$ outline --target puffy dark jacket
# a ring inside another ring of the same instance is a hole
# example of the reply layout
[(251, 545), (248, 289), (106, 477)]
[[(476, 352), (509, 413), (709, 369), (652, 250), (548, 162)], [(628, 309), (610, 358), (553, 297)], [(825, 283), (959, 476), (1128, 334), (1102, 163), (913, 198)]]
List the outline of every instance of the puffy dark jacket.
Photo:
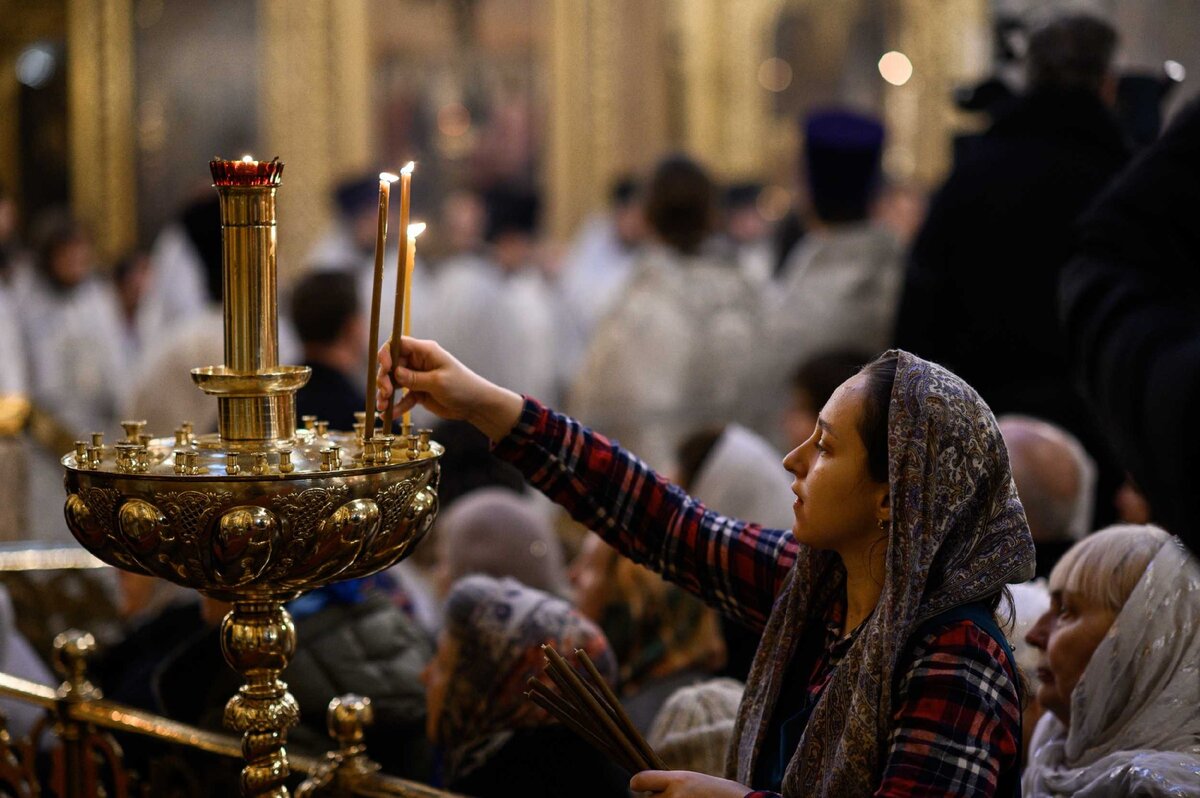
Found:
[[(410, 618), (379, 593), (369, 591), (363, 600), (353, 604), (331, 602), (312, 614), (296, 617), (297, 650), (282, 677), (301, 706), (301, 724), (289, 733), (289, 749), (313, 753), (325, 751), (335, 746), (326, 729), (326, 709), (331, 698), (350, 692), (370, 697), (376, 719), (367, 732), (368, 753), (389, 773), (423, 781), (430, 775), (429, 747), (425, 736), (425, 697), (419, 674), (432, 655), (432, 643)], [(217, 629), (206, 630), (175, 651), (157, 674), (157, 690), (163, 711), (171, 718), (221, 730), (223, 707), (240, 684), (239, 676), (223, 662)]]

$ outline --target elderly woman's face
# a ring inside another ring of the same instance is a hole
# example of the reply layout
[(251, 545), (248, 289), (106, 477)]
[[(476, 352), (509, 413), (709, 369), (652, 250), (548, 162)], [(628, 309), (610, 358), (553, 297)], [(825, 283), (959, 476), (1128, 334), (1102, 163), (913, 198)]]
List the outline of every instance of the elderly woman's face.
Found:
[(1116, 615), (1109, 608), (1089, 601), (1078, 593), (1064, 590), (1051, 590), (1051, 605), (1026, 636), (1026, 642), (1040, 650), (1037, 672), (1037, 700), (1046, 709), (1054, 713), (1064, 724), (1069, 726), (1071, 696), (1095, 650), (1112, 625)]
[(867, 451), (859, 431), (867, 377), (857, 375), (841, 385), (821, 410), (815, 429), (808, 439), (784, 458), (783, 465), (795, 477), (792, 488), (797, 500), (793, 503), (794, 520), (793, 531), (798, 540), (818, 549), (836, 551), (844, 555), (880, 537), (880, 521), (887, 516), (886, 504), (889, 486), (875, 481), (869, 473)]
[(426, 703), (427, 707), (426, 728), (427, 739), (437, 744), (441, 718), (450, 681), (458, 654), (458, 643), (449, 635), (443, 631), (439, 637), (437, 650), (434, 658), (429, 661), (421, 674), (421, 679), (426, 689)]

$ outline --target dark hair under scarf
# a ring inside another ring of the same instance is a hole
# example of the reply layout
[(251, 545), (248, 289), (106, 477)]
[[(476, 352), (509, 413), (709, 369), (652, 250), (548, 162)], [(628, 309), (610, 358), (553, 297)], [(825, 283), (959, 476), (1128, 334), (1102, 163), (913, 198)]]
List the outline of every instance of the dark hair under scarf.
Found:
[[(883, 589), (877, 606), (843, 659), (813, 711), (798, 748), (789, 763), (783, 781), (784, 794), (824, 797), (870, 795), (880, 783), (891, 723), (898, 658), (905, 642), (922, 622), (950, 608), (995, 596), (1006, 584), (1033, 577), (1035, 549), (1013, 484), (1006, 450), (990, 409), (970, 386), (944, 368), (895, 349), (896, 373), (888, 413), (888, 466), (892, 517)], [(809, 622), (819, 623), (824, 608), (845, 586), (845, 571), (837, 555), (801, 545), (795, 566), (785, 582), (758, 649), (742, 703), (729, 756), (729, 776), (748, 784), (796, 645)]]

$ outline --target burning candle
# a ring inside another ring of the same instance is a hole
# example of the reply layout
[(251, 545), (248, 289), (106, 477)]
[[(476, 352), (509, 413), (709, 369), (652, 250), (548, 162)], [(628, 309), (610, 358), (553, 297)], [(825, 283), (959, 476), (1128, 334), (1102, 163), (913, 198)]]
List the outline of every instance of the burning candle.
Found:
[(380, 174), (377, 230), (370, 318), (366, 396), (366, 419), (372, 419), (371, 423), (364, 426), (364, 440), (374, 436), (374, 412), (375, 380), (378, 367), (378, 343), (384, 258), (391, 183), (399, 179), (396, 175), (384, 172)]
[[(404, 276), (403, 323), (403, 335), (411, 338), (411, 307), (412, 283), (416, 249), (416, 239), (426, 228), (426, 223), (420, 222), (408, 226), (406, 239), (407, 243), (406, 251)], [(404, 411), (402, 418), (402, 428), (411, 428), (411, 415), (410, 411)]]
[[(416, 164), (410, 161), (400, 172), (401, 207), (400, 212), (400, 235), (398, 251), (396, 292), (394, 305), (392, 333), (390, 343), (390, 353), (393, 369), (400, 363), (400, 340), (404, 330), (404, 299), (406, 288), (406, 264), (408, 249), (408, 235), (410, 203), (411, 176)], [(394, 391), (387, 403), (383, 418), (384, 431), (391, 433), (394, 416), (395, 392)]]

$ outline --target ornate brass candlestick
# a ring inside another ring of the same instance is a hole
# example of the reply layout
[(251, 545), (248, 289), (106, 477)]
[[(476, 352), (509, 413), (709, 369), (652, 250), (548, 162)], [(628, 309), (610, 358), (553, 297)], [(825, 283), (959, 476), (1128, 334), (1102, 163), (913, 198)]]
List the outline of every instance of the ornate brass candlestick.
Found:
[(377, 434), (364, 444), (360, 434), (329, 431), (323, 421), (305, 418), (305, 428), (296, 430), (294, 393), (309, 379), (308, 367), (278, 365), (275, 199), (283, 164), (216, 160), (210, 164), (222, 210), (225, 365), (193, 369), (196, 384), (219, 401), (219, 434), (196, 436), (186, 422), (169, 439), (142, 434), (144, 422), (124, 422), (126, 440), (109, 446), (98, 433), (61, 459), (66, 472), (66, 521), (75, 538), (94, 555), (117, 568), (164, 578), (234, 604), (221, 626), (221, 644), (226, 660), (246, 681), (225, 708), (225, 725), (243, 734), (242, 792), (247, 796), (287, 796), (286, 730), (298, 722), (298, 706), (279, 677), (295, 650), (295, 628), (283, 604), (306, 591), (336, 581), (372, 574), (401, 560), (431, 527), (437, 508), (438, 461), (443, 449), (425, 435), (400, 438)]

